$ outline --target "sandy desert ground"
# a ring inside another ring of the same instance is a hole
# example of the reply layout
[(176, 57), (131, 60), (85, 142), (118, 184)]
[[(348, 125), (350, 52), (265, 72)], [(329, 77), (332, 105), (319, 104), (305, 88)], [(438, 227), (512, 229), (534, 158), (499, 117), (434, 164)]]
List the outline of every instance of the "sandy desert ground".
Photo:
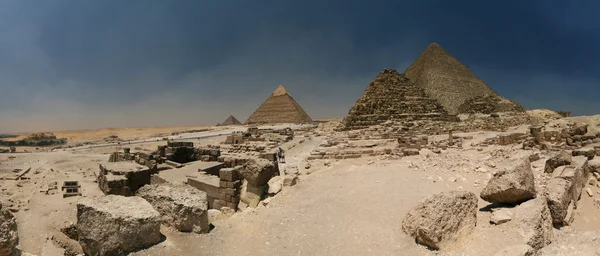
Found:
[[(425, 198), (439, 192), (454, 190), (470, 191), (478, 195), (494, 172), (513, 167), (533, 153), (538, 153), (541, 159), (531, 162), (538, 191), (542, 190), (540, 182), (545, 175), (543, 170), (545, 161), (557, 152), (523, 149), (521, 144), (504, 146), (494, 145), (480, 148), (477, 143), (496, 136), (498, 132), (455, 133), (468, 139), (463, 142), (463, 148), (449, 148), (438, 154), (423, 148), (419, 155), (402, 157), (382, 156), (366, 156), (356, 159), (334, 160), (307, 160), (311, 152), (324, 142), (328, 136), (298, 136), (281, 146), (287, 150), (287, 163), (280, 163), (280, 170), (297, 167), (301, 174), (297, 185), (283, 188), (282, 192), (260, 203), (257, 208), (245, 210), (213, 221), (214, 229), (208, 234), (182, 233), (164, 226), (160, 229), (166, 239), (153, 247), (137, 252), (132, 255), (491, 255), (511, 245), (522, 244), (513, 222), (498, 225), (490, 224), (489, 203), (479, 199), (476, 230), (451, 248), (440, 251), (431, 251), (420, 245), (402, 231), (402, 221), (407, 212)], [(14, 211), (17, 218), (21, 252), (36, 255), (50, 255), (51, 238), (59, 233), (60, 229), (76, 222), (76, 204), (79, 197), (63, 198), (60, 192), (55, 190), (46, 195), (49, 183), (76, 179), (80, 182), (84, 197), (102, 194), (94, 180), (100, 162), (107, 161), (109, 154), (122, 148), (119, 144), (97, 148), (78, 147), (47, 152), (0, 154), (0, 176), (11, 176), (14, 169), (31, 169), (27, 180), (1, 180), (0, 199)], [(600, 196), (600, 187), (588, 186), (594, 191), (594, 196), (582, 195), (572, 226), (555, 230), (556, 238), (552, 245), (559, 249), (547, 250), (556, 256), (575, 248), (572, 255), (599, 255), (600, 209), (593, 199)], [(109, 135), (117, 134), (120, 138), (139, 139), (164, 136), (171, 132), (189, 128), (164, 128), (105, 130), (82, 132), (54, 133), (78, 141), (96, 141)], [(591, 130), (597, 130), (600, 123), (600, 116), (567, 118), (547, 121), (558, 125), (574, 121), (588, 123)], [(190, 139), (198, 145), (215, 145), (226, 139), (223, 135), (199, 139)], [(141, 152), (155, 150), (163, 141), (135, 144), (132, 150)], [(509, 132), (527, 131), (527, 125), (510, 128)], [(448, 135), (431, 136), (430, 140), (444, 140)], [(231, 129), (235, 130), (247, 128), (240, 126)]]

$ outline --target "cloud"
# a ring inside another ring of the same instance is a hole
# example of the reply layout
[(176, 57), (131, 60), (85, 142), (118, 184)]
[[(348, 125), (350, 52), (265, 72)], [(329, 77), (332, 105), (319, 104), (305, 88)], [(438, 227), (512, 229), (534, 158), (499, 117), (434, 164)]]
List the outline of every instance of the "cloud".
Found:
[(600, 78), (596, 71), (600, 57), (600, 35), (588, 32), (599, 25), (589, 10), (593, 7), (569, 4), (567, 12), (561, 13), (562, 5), (539, 2), (506, 1), (497, 5), (470, 0), (458, 3), (436, 0), (409, 2), (382, 0), (369, 2), (359, 1), (262, 1), (257, 4), (239, 0), (215, 2), (187, 1), (93, 1), (45, 1), (9, 0), (0, 2), (0, 132), (134, 126), (210, 124), (220, 122), (231, 113), (243, 121), (282, 83), (313, 118), (344, 116), (371, 80), (383, 68), (405, 69), (431, 41), (437, 41), (503, 96), (519, 101), (529, 108), (541, 106), (571, 110), (576, 114), (592, 113), (600, 108), (592, 96), (598, 94), (597, 83)]

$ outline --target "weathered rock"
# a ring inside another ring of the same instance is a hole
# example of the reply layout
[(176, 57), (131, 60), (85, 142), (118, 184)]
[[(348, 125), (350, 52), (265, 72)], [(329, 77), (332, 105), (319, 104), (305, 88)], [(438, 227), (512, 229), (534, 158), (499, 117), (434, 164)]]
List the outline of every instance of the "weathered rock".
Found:
[[(51, 241), (58, 246), (64, 249), (65, 251), (65, 256), (75, 256), (84, 254), (83, 250), (80, 244), (79, 244), (78, 240), (74, 240), (66, 234), (62, 232), (54, 232), (51, 237)], [(75, 232), (76, 234), (76, 229)]]
[(12, 213), (7, 209), (0, 200), (0, 255), (10, 255), (15, 249), (19, 241), (18, 237), (17, 224), (16, 219)]
[(525, 243), (535, 249), (540, 249), (552, 242), (554, 236), (553, 232), (552, 218), (547, 204), (547, 200), (545, 197), (541, 196), (523, 203), (517, 207), (515, 215), (515, 221), (519, 229), (518, 230), (524, 240)]
[(516, 246), (511, 246), (497, 252), (494, 256), (533, 256), (535, 255), (535, 251), (531, 246), (527, 245), (514, 245)]
[(281, 176), (276, 176), (272, 178), (271, 178), (268, 183), (268, 193), (273, 195), (278, 193), (282, 190), (283, 184), (283, 177)]
[(525, 159), (524, 161), (512, 170), (503, 170), (496, 172), (482, 191), (480, 195), (485, 201), (499, 203), (519, 203), (536, 197), (533, 171), (532, 173), (529, 159)]
[(80, 243), (86, 255), (96, 256), (97, 255), (123, 255), (141, 249), (147, 248), (161, 241), (160, 226), (160, 215), (152, 206), (152, 205), (142, 198), (137, 196), (127, 197), (112, 195), (101, 197), (93, 197), (89, 198), (85, 197), (79, 200), (77, 204), (77, 231)]
[[(548, 183), (544, 192), (545, 197), (548, 199), (548, 205), (554, 224), (562, 224), (567, 214), (568, 207), (573, 197), (572, 191), (571, 190), (572, 186), (572, 182), (567, 179), (559, 178), (552, 178)], [(564, 168), (563, 166), (558, 168)]]
[(245, 204), (249, 207), (255, 208), (258, 204), (264, 195), (265, 190), (265, 186), (256, 186), (244, 180), (242, 184), (240, 195), (240, 202), (244, 203)]
[(208, 215), (208, 221), (209, 223), (213, 223), (215, 221), (219, 220), (223, 218), (223, 214), (220, 210), (214, 209), (210, 209), (207, 211)]
[(572, 160), (572, 156), (567, 152), (563, 150), (558, 154), (551, 158), (546, 161), (545, 167), (544, 169), (545, 173), (552, 173), (557, 167), (571, 164)]
[(241, 169), (241, 174), (248, 182), (256, 187), (263, 186), (277, 173), (277, 169), (272, 162), (265, 159), (249, 159), (244, 165), (244, 169)]
[(162, 223), (183, 232), (205, 233), (209, 231), (208, 212), (207, 214), (208, 207), (207, 196), (206, 192), (199, 190), (187, 185), (170, 185), (162, 184), (160, 185), (148, 185), (144, 186), (137, 191), (137, 196), (142, 197), (152, 205), (154, 209), (161, 214)]
[(501, 208), (499, 209), (493, 209), (492, 211), (492, 215), (490, 219), (490, 222), (497, 225), (511, 221), (513, 216), (513, 212), (509, 209)]
[(540, 158), (539, 154), (535, 153), (537, 154), (533, 154), (528, 157), (530, 162), (534, 162), (538, 160), (540, 160)]
[(590, 169), (591, 172), (600, 173), (600, 158), (596, 158), (588, 161), (588, 165)]
[(438, 249), (443, 248), (446, 243), (452, 242), (469, 233), (474, 229), (476, 224), (477, 204), (478, 200), (476, 195), (470, 192), (460, 191), (452, 191), (434, 195), (426, 199), (406, 214), (403, 220), (402, 228), (405, 233), (415, 238), (418, 243), (425, 245), (431, 248)]
[(596, 154), (596, 150), (593, 148), (579, 148), (581, 149), (576, 149), (572, 151), (572, 156), (584, 156), (588, 158), (588, 160), (590, 160), (594, 158)]
[(404, 156), (410, 156), (419, 155), (420, 152), (419, 149), (413, 148), (404, 148), (406, 149), (402, 149), (402, 152)]
[(555, 169), (550, 180), (547, 185), (544, 194), (548, 199), (548, 204), (554, 224), (568, 224), (570, 218), (566, 218), (571, 202), (576, 209), (577, 203), (586, 184), (589, 173), (588, 161), (586, 157), (582, 156), (573, 157), (572, 165), (565, 166), (561, 166)]

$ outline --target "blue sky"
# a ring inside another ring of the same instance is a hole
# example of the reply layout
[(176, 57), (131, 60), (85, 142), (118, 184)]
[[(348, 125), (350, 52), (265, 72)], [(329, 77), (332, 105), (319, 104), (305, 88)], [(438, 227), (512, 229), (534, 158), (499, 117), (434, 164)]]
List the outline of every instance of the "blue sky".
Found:
[(109, 127), (210, 124), (222, 121), (231, 113), (243, 122), (279, 84), (283, 84), (312, 118), (343, 117), (371, 80), (382, 68), (395, 68), (402, 71), (432, 42), (437, 42), (459, 59), (499, 94), (519, 102), (529, 109), (540, 108), (571, 111), (577, 114), (594, 114), (600, 112), (600, 71), (600, 17), (600, 2), (596, 1), (461, 1), (430, 0), (416, 1), (313, 1), (256, 1), (234, 0), (227, 1), (97, 0), (56, 0), (50, 1), (2, 0), (0, 7), (0, 132), (77, 129)]

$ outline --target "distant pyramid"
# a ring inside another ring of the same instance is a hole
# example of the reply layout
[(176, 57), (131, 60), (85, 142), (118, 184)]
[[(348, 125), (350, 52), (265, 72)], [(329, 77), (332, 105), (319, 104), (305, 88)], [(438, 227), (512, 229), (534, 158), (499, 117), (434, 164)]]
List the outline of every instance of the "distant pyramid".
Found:
[(385, 69), (370, 82), (362, 96), (358, 99), (356, 103), (350, 110), (347, 117), (342, 122), (346, 129), (358, 129), (382, 123), (391, 119), (417, 120), (422, 119), (447, 120), (454, 120), (455, 116), (449, 116), (447, 112), (436, 100), (431, 98), (425, 93), (424, 89), (416, 85), (402, 74), (392, 69)]
[(242, 125), (242, 123), (235, 118), (231, 114), (225, 121), (220, 124), (220, 126), (238, 125)]
[(264, 103), (246, 120), (245, 124), (261, 124), (284, 123), (305, 123), (312, 122), (312, 120), (297, 102), (292, 97), (281, 84)]
[[(468, 68), (441, 47), (436, 43), (432, 43), (427, 48), (418, 58), (413, 64), (406, 69), (405, 75), (417, 85), (425, 89), (426, 93), (437, 100), (450, 114), (455, 114), (467, 112), (481, 112), (474, 108), (482, 106), (481, 99), (495, 106), (493, 109), (485, 109), (489, 112), (524, 111), (524, 108), (515, 102), (507, 100), (497, 94), (480, 79), (473, 74)], [(466, 101), (475, 97), (479, 100)]]

